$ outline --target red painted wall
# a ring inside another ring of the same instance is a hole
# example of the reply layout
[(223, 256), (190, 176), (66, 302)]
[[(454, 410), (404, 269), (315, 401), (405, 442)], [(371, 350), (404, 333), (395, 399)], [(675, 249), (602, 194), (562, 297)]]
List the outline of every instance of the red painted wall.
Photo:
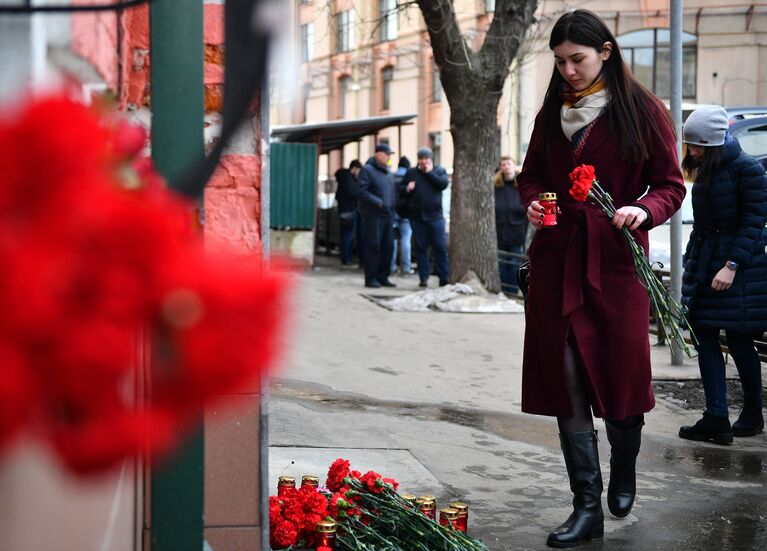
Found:
[[(73, 17), (72, 30), (72, 49), (93, 65), (118, 98), (120, 108), (150, 108), (150, 58), (149, 9), (147, 5), (124, 11), (121, 17), (113, 13), (79, 14)], [(252, 154), (233, 154), (224, 156), (209, 184), (205, 196), (206, 220), (206, 241), (212, 245), (223, 243), (233, 244), (241, 250), (255, 254), (261, 254), (260, 214), (261, 196), (261, 177), (260, 136), (256, 130), (253, 137), (254, 150)], [(204, 78), (206, 115), (220, 111), (223, 105), (224, 53), (224, 5), (207, 3), (204, 7), (204, 29), (205, 55)]]

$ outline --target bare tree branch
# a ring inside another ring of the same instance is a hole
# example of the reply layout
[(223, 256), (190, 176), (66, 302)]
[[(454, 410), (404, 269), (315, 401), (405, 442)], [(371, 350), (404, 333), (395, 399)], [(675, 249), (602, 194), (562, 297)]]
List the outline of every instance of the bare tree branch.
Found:
[(446, 0), (418, 0), (417, 2), (424, 18), (429, 35), (435, 60), (439, 66), (441, 74), (451, 74), (451, 79), (443, 79), (443, 85), (450, 83), (445, 81), (459, 81), (471, 77), (472, 60), (476, 55), (467, 45), (458, 25), (456, 16), (452, 1)]
[(492, 40), (485, 40), (479, 54), (483, 65), (488, 72), (488, 76), (494, 75), (504, 80), (511, 64), (517, 54), (529, 28), (534, 21), (534, 13), (538, 4), (537, 0), (497, 0), (493, 20), (488, 31), (487, 36), (493, 36)]

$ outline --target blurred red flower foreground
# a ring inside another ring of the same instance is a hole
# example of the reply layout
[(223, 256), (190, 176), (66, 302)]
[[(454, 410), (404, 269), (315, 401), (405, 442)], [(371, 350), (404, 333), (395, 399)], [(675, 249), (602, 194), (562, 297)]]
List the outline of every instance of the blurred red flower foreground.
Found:
[[(48, 97), (32, 101), (13, 118), (0, 120), (0, 309), (0, 452), (10, 445), (14, 437), (27, 432), (47, 440), (71, 469), (80, 472), (99, 471), (141, 451), (163, 451), (174, 443), (185, 426), (214, 395), (230, 393), (258, 380), (258, 375), (273, 359), (284, 313), (285, 279), (263, 269), (259, 260), (203, 251), (202, 238), (192, 229), (192, 204), (164, 188), (148, 159), (137, 158), (146, 140), (143, 130), (62, 97)], [(137, 372), (139, 351), (150, 354), (151, 374)], [(145, 378), (148, 398), (144, 399), (138, 381)]]

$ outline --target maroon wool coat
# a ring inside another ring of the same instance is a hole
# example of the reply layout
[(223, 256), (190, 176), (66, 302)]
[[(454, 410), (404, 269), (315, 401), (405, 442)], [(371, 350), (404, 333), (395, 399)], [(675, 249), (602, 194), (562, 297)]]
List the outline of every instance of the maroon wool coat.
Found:
[[(595, 205), (576, 202), (569, 194), (569, 174), (578, 163), (594, 165), (600, 185), (610, 193), (617, 208), (631, 204), (641, 204), (651, 212), (653, 226), (663, 223), (679, 208), (686, 193), (677, 157), (674, 132), (659, 104), (653, 111), (663, 134), (651, 144), (650, 158), (640, 163), (622, 162), (619, 141), (610, 132), (608, 121), (603, 117), (595, 124), (577, 164), (570, 145), (559, 125), (551, 140), (548, 158), (532, 147), (527, 153), (518, 181), (520, 195), (526, 208), (542, 192), (556, 192), (562, 213), (558, 217), (558, 226), (538, 230), (530, 247), (530, 288), (527, 307), (523, 363), (522, 410), (528, 413), (556, 416), (573, 416), (564, 374), (564, 352), (570, 327), (585, 367), (584, 377), (594, 413), (599, 417), (618, 419), (650, 411), (655, 403), (652, 389), (649, 344), (649, 298), (646, 290), (638, 281), (626, 238)], [(648, 250), (647, 230), (636, 230), (635, 235), (644, 250)], [(540, 130), (538, 118), (533, 134)]]

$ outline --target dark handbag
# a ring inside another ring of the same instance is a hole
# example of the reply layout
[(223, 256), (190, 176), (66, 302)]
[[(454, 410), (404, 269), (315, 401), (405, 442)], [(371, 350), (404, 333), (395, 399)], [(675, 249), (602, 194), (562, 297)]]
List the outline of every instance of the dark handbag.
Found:
[(520, 265), (517, 272), (517, 284), (523, 295), (525, 303), (526, 305), (529, 292), (529, 282), (530, 262), (531, 261), (527, 260)]

